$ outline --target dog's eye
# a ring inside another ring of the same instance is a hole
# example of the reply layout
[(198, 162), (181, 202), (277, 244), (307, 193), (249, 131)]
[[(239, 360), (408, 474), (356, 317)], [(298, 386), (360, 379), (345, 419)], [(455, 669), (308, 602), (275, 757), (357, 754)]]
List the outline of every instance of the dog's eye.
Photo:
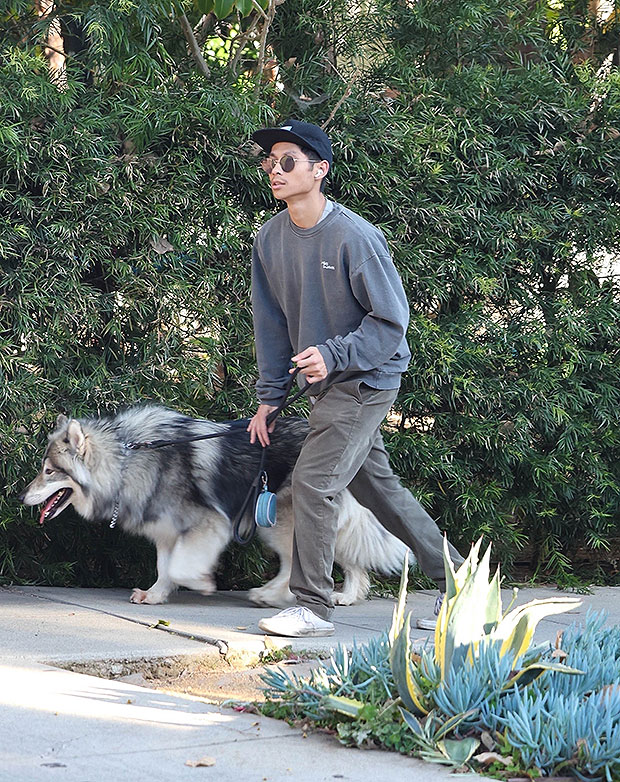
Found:
[(50, 468), (46, 468), (44, 471), (46, 475), (50, 475), (56, 472), (55, 471), (55, 470)]

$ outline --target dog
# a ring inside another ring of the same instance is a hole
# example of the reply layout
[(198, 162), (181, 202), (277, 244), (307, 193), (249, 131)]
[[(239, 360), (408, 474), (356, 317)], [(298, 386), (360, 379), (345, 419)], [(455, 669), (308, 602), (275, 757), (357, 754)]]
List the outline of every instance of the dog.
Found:
[[(118, 519), (119, 526), (128, 533), (144, 536), (155, 544), (157, 553), (157, 580), (149, 589), (135, 588), (129, 597), (132, 603), (156, 604), (165, 602), (178, 585), (209, 595), (215, 591), (214, 573), (220, 555), (233, 537), (233, 522), (259, 469), (261, 446), (251, 444), (244, 425), (195, 419), (162, 406), (150, 404), (134, 406), (112, 417), (80, 419), (58, 416), (55, 431), (49, 435), (41, 470), (19, 498), (28, 506), (41, 505), (40, 523), (56, 518), (70, 505), (87, 521)], [(276, 492), (278, 505), (277, 524), (270, 528), (257, 527), (261, 540), (280, 557), (279, 573), (268, 583), (249, 591), (249, 599), (259, 605), (282, 607), (295, 603), (289, 585), (292, 556), (293, 528), (291, 474), (309, 427), (304, 419), (288, 416), (278, 420), (266, 453), (266, 469), (270, 490)], [(335, 559), (345, 574), (341, 591), (334, 592), (334, 604), (349, 605), (364, 599), (369, 589), (369, 569), (389, 574), (400, 571), (407, 548), (402, 542), (385, 530), (371, 512), (360, 505), (347, 490), (340, 497)], [(225, 436), (193, 442), (180, 442), (157, 449), (128, 449), (125, 444), (163, 439), (177, 441), (200, 435), (221, 433)], [(249, 516), (243, 523), (254, 524)]]

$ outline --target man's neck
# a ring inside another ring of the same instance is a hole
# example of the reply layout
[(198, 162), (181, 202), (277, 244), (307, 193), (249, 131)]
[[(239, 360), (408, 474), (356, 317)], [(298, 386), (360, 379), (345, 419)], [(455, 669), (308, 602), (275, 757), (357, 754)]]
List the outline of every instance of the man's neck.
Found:
[(287, 205), (290, 217), (293, 223), (300, 228), (305, 229), (310, 228), (318, 223), (325, 207), (326, 199), (322, 192), (318, 191), (310, 194), (299, 200), (294, 199), (287, 201)]

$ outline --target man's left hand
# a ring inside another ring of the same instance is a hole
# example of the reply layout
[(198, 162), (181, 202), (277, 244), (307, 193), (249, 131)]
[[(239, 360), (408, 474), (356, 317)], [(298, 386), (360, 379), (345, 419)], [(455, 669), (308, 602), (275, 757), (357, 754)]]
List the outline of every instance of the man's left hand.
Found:
[[(312, 346), (307, 348), (295, 356), (292, 357), (292, 361), (296, 364), (301, 373), (310, 384), (318, 382), (325, 379), (328, 373), (324, 360), (320, 352), (316, 346)], [(291, 373), (295, 370), (290, 370)]]

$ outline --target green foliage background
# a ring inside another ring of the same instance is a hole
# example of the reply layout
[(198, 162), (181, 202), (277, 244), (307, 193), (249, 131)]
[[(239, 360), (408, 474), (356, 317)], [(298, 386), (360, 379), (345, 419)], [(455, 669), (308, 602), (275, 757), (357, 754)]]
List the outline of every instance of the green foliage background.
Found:
[[(620, 499), (620, 284), (610, 265), (620, 245), (620, 76), (613, 55), (618, 26), (596, 27), (578, 2), (532, 9), (525, 2), (383, 1), (353, 6), (345, 0), (287, 0), (278, 10), (267, 37), (270, 56), (280, 64), (276, 82), (257, 81), (257, 44), (250, 38), (238, 73), (225, 58), (236, 29), (247, 30), (253, 17), (209, 18), (213, 36), (203, 44), (211, 76), (197, 72), (180, 31), (178, 16), (183, 9), (197, 26), (201, 10), (181, 4), (82, 0), (58, 6), (70, 52), (65, 89), (51, 83), (41, 45), (45, 27), (28, 2), (13, 2), (0, 27), (0, 261), (0, 436), (5, 494), (0, 501), (0, 580), (83, 585), (145, 585), (155, 566), (148, 546), (65, 513), (43, 530), (14, 497), (36, 471), (47, 433), (61, 410), (76, 416), (108, 412), (139, 400), (152, 399), (195, 415), (227, 420), (252, 412), (255, 372), (249, 303), (249, 259), (253, 233), (276, 210), (247, 140), (253, 129), (294, 116), (319, 123), (329, 119), (336, 160), (327, 194), (382, 226), (410, 297), (412, 359), (386, 436), (397, 471), (464, 551), (480, 533), (492, 540), (506, 573), (516, 561), (565, 584), (588, 562), (608, 581), (617, 575)], [(232, 550), (221, 565), (220, 585), (245, 586), (271, 567), (258, 551)]]

